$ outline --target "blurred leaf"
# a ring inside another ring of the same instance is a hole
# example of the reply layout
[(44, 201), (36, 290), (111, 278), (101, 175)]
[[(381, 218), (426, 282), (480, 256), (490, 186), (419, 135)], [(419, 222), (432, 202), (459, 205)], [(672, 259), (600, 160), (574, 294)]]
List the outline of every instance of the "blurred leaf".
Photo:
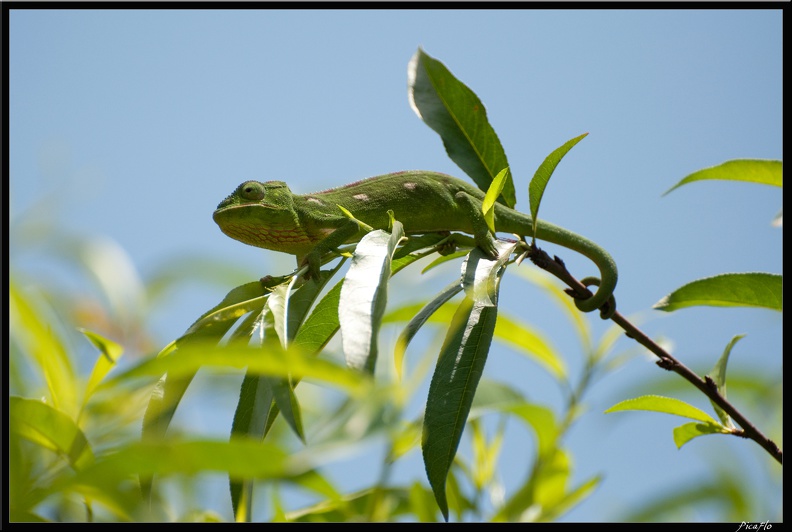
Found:
[(471, 419), (470, 422), (473, 455), (472, 462), (473, 469), (471, 477), (474, 486), (477, 491), (483, 490), (495, 482), (496, 467), (500, 456), (500, 452), (504, 434), (504, 424), (500, 424), (491, 442), (488, 442), (485, 434), (479, 419)]
[(38, 366), (45, 381), (54, 407), (70, 415), (77, 415), (77, 401), (76, 378), (66, 347), (54, 332), (53, 325), (42, 320), (44, 313), (25, 297), (13, 281), (9, 282), (9, 308), (10, 312), (9, 329), (30, 360)]
[[(426, 124), (441, 136), (448, 155), (477, 185), (482, 191), (486, 191), (498, 172), (509, 166), (504, 150), (494, 130), (487, 120), (485, 107), (473, 91), (461, 82), (440, 62), (431, 57), (419, 48), (408, 65), (408, 96), (411, 107)], [(503, 203), (511, 208), (516, 202), (514, 187), (510, 177), (502, 190)]]
[(93, 452), (83, 432), (68, 415), (40, 401), (11, 396), (9, 400), (9, 411), (10, 427), (12, 431), (33, 442), (65, 457), (73, 469), (78, 470), (93, 462)]
[(482, 203), (482, 213), (485, 221), (491, 233), (495, 233), (496, 231), (494, 218), (495, 214), (494, 204), (500, 195), (506, 183), (509, 176), (509, 168), (504, 168), (496, 175), (486, 192), (485, 197)]
[(546, 508), (544, 518), (549, 521), (556, 520), (592, 494), (594, 490), (598, 487), (602, 480), (602, 476), (596, 475), (573, 489), (566, 492), (563, 497), (556, 501), (551, 508)]
[(95, 363), (88, 381), (85, 388), (84, 403), (86, 402), (98, 385), (116, 364), (124, 351), (122, 346), (93, 332), (82, 328), (78, 328), (95, 347), (100, 351), (101, 355)]
[[(204, 472), (224, 472), (235, 478), (243, 477), (261, 479), (291, 479), (299, 483), (301, 477), (311, 469), (311, 465), (303, 459), (294, 461), (285, 451), (274, 445), (249, 439), (234, 439), (230, 441), (216, 441), (206, 440), (175, 442), (161, 442), (144, 441), (130, 443), (96, 460), (73, 476), (62, 477), (40, 493), (42, 498), (56, 492), (71, 491), (88, 494), (99, 493), (124, 507), (129, 494), (124, 488), (127, 480), (134, 475), (145, 477), (178, 474), (192, 475)], [(308, 484), (309, 489), (317, 485), (313, 478)], [(322, 488), (322, 494), (327, 492), (327, 483)]]
[(782, 311), (782, 275), (754, 272), (752, 273), (728, 273), (700, 279), (687, 284), (679, 288), (656, 303), (653, 308), (668, 312), (691, 306), (738, 306), (767, 308), (773, 310)]
[(555, 169), (565, 155), (581, 140), (589, 133), (585, 133), (568, 141), (548, 155), (538, 168), (529, 184), (529, 196), (530, 208), (533, 221), (533, 234), (535, 238), (537, 233), (538, 215), (539, 208), (544, 192)]
[(548, 275), (544, 272), (526, 268), (517, 268), (515, 271), (518, 276), (544, 290), (547, 294), (552, 302), (558, 305), (563, 311), (577, 333), (581, 343), (583, 352), (590, 352), (592, 349), (592, 338), (590, 328), (590, 324), (585, 317), (585, 314), (579, 311), (575, 305), (574, 300), (567, 295), (559, 286), (554, 277)]
[(167, 357), (148, 359), (127, 370), (116, 375), (104, 385), (109, 386), (143, 377), (153, 377), (167, 373), (169, 377), (178, 378), (194, 375), (200, 368), (208, 367), (242, 369), (247, 367), (251, 372), (276, 377), (286, 377), (290, 375), (300, 379), (307, 378), (339, 388), (355, 395), (366, 392), (366, 381), (357, 372), (351, 371), (330, 361), (313, 357), (294, 347), (285, 350), (273, 348), (266, 356), (260, 356), (260, 349), (232, 346), (218, 347), (210, 344), (205, 346), (191, 345), (177, 351)]
[(782, 187), (782, 161), (776, 160), (741, 159), (727, 161), (716, 166), (700, 170), (687, 176), (662, 195), (666, 195), (682, 185), (696, 181), (707, 180), (725, 180), (742, 181)]
[(684, 512), (696, 511), (709, 503), (719, 505), (725, 520), (739, 522), (747, 515), (752, 515), (746, 496), (752, 488), (750, 483), (746, 483), (743, 474), (728, 470), (716, 469), (714, 478), (689, 481), (676, 484), (670, 489), (647, 498), (632, 507), (628, 514), (621, 517), (624, 522), (677, 522), (690, 518)]
[(532, 358), (559, 380), (565, 379), (567, 374), (565, 362), (555, 348), (537, 331), (526, 324), (517, 321), (507, 315), (500, 314), (495, 330), (495, 337), (519, 352)]
[(648, 395), (626, 400), (625, 400), (605, 410), (605, 414), (618, 411), (637, 410), (653, 411), (671, 414), (692, 419), (709, 424), (719, 425), (711, 416), (697, 408), (683, 401), (672, 398), (654, 395)]
[(343, 350), (348, 365), (353, 368), (373, 373), (377, 356), (377, 339), (382, 317), (386, 307), (388, 281), (391, 275), (391, 258), (396, 247), (404, 233), (401, 223), (395, 222), (392, 234), (379, 230), (367, 233), (357, 245), (353, 259), (342, 286), (338, 310), (341, 329)]

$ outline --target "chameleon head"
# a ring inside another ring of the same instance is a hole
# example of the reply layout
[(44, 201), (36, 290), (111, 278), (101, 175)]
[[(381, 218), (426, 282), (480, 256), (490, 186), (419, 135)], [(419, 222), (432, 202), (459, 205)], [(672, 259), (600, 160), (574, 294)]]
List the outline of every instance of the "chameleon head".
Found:
[(292, 194), (286, 183), (279, 181), (260, 182), (256, 181), (246, 181), (238, 186), (233, 193), (222, 201), (214, 212), (213, 218), (223, 232), (230, 237), (249, 245), (291, 253), (295, 238), (303, 239), (303, 232), (294, 209)]

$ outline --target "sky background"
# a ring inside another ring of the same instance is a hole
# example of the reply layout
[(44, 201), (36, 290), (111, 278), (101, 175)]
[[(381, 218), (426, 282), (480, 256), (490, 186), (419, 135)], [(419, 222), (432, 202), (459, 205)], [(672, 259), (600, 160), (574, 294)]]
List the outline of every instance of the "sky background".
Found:
[[(442, 62), (480, 97), (509, 157), (520, 209), (527, 212), (527, 183), (545, 156), (572, 137), (590, 132), (563, 160), (545, 194), (540, 216), (588, 237), (608, 249), (619, 265), (618, 308), (626, 315), (639, 314), (649, 335), (670, 339), (674, 354), (694, 369), (707, 372), (734, 334), (748, 334), (732, 354), (730, 370), (749, 369), (769, 376), (781, 371), (781, 316), (771, 311), (695, 308), (666, 315), (650, 309), (660, 298), (688, 281), (728, 271), (782, 271), (782, 230), (769, 224), (782, 207), (781, 191), (773, 187), (723, 182), (695, 183), (661, 198), (662, 193), (691, 172), (735, 158), (782, 159), (782, 18), (780, 10), (590, 11), (389, 10), (295, 11), (202, 10), (12, 11), (9, 17), (9, 161), (12, 264), (30, 278), (46, 275), (78, 290), (87, 282), (41, 249), (27, 249), (17, 228), (43, 217), (64, 230), (113, 240), (143, 280), (172, 260), (208, 257), (243, 271), (232, 281), (186, 282), (147, 317), (161, 348), (239, 283), (292, 270), (292, 258), (246, 246), (223, 235), (210, 217), (216, 205), (243, 180), (286, 180), (296, 193), (306, 193), (389, 172), (416, 168), (465, 176), (446, 155), (439, 137), (418, 119), (407, 103), (407, 63), (418, 47)], [(642, 382), (679, 378), (662, 372), (646, 357), (639, 357), (595, 385), (587, 400), (590, 409), (568, 436), (578, 482), (600, 472), (606, 476), (596, 493), (567, 516), (565, 520), (614, 520), (634, 502), (695, 481), (715, 463), (737, 464), (748, 482), (767, 474), (768, 458), (754, 443), (727, 438), (704, 437), (677, 451), (670, 432), (680, 421), (660, 414), (600, 414), (615, 402), (640, 394)], [(565, 356), (573, 372), (579, 371), (580, 350), (569, 325), (549, 300), (518, 277), (507, 275), (502, 284), (501, 306), (542, 331)], [(499, 345), (489, 355), (485, 376), (518, 386), (531, 398), (557, 408), (562, 404), (558, 387), (535, 364)], [(531, 433), (517, 430), (506, 435), (501, 475), (508, 494), (525, 476)], [(231, 391), (202, 413), (181, 420), (199, 434), (227, 436), (237, 396)], [(331, 475), (350, 490), (369, 484), (379, 453), (367, 447), (356, 458), (339, 458)], [(415, 290), (392, 291), (394, 300), (416, 299), (439, 290), (457, 275), (453, 267), (428, 275)], [(578, 279), (597, 272), (589, 262), (548, 244), (544, 248), (561, 256)], [(396, 480), (425, 479), (419, 452), (396, 466)], [(773, 515), (748, 516), (747, 520), (775, 519), (781, 514), (779, 493), (760, 493)], [(220, 498), (216, 509), (229, 519), (228, 502)], [(710, 412), (703, 395), (689, 400)], [(781, 427), (759, 426), (779, 437)], [(590, 317), (598, 335), (606, 326)], [(631, 347), (622, 339), (616, 350)]]

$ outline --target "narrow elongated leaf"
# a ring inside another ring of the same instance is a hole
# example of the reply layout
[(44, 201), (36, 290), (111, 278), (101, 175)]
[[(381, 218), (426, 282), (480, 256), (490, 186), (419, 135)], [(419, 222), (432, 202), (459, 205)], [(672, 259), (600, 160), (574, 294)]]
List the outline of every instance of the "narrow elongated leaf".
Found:
[(728, 273), (700, 279), (687, 284), (679, 288), (656, 303), (653, 308), (668, 312), (691, 306), (738, 306), (767, 308), (773, 310), (782, 311), (782, 275), (759, 272), (750, 273)]
[[(715, 383), (718, 390), (725, 399), (726, 396), (726, 371), (729, 357), (732, 349), (737, 342), (746, 335), (735, 335), (726, 347), (723, 353), (709, 375)], [(714, 409), (723, 424), (731, 428), (734, 426), (729, 415), (715, 403), (711, 401)]]
[(377, 337), (387, 301), (387, 287), (391, 272), (391, 256), (403, 234), (403, 227), (399, 222), (395, 222), (392, 234), (379, 230), (367, 233), (358, 244), (349, 270), (342, 285), (338, 309), (343, 348), (347, 363), (351, 367), (373, 373), (377, 356)]
[(90, 376), (86, 385), (83, 401), (83, 405), (86, 403), (99, 383), (116, 364), (123, 352), (123, 347), (115, 342), (105, 338), (98, 334), (82, 328), (78, 328), (94, 346), (100, 351), (101, 355), (95, 363)]
[(466, 297), (460, 304), (450, 326), (432, 378), (426, 404), (422, 442), (423, 456), (428, 478), (438, 504), (446, 520), (448, 519), (448, 504), (446, 496), (446, 479), (457, 449), (478, 382), (482, 374), (497, 317), (497, 306), (475, 305), (471, 299)]
[(339, 325), (338, 309), (343, 279), (330, 289), (316, 306), (297, 332), (294, 342), (295, 345), (308, 352), (316, 353), (321, 350), (338, 330)]
[(94, 457), (92, 450), (83, 432), (68, 415), (41, 401), (12, 396), (9, 399), (9, 418), (11, 431), (43, 447), (53, 451), (65, 457), (73, 469), (78, 470), (92, 462)]
[[(233, 421), (231, 434), (232, 438), (247, 437), (254, 439), (260, 439), (264, 436), (267, 426), (268, 415), (273, 405), (274, 397), (270, 379), (248, 371), (243, 380), (240, 390), (240, 396)], [(248, 521), (252, 513), (252, 498), (253, 482), (247, 476), (241, 479), (229, 478), (230, 490), (234, 515), (237, 521)]]
[(473, 250), (470, 257), (463, 266), (463, 284), (471, 286), (470, 293), (460, 304), (449, 327), (430, 385), (425, 411), (422, 444), (423, 456), (428, 478), (438, 504), (447, 521), (449, 511), (446, 490), (446, 480), (463, 431), (478, 383), (482, 375), (497, 319), (498, 280), (505, 269), (501, 267), (510, 254), (511, 245), (499, 243), (500, 256), (495, 260), (486, 260), (478, 248)]
[[(481, 190), (486, 191), (498, 172), (509, 166), (504, 150), (494, 130), (488, 121), (485, 108), (475, 93), (460, 81), (440, 62), (431, 57), (419, 48), (408, 65), (408, 93), (410, 105), (416, 114), (431, 128), (440, 135), (449, 156), (477, 185)], [(513, 182), (509, 176), (502, 192), (502, 202), (510, 207), (514, 207), (516, 200)]]
[(717, 425), (717, 423), (711, 416), (699, 409), (683, 401), (673, 398), (654, 395), (647, 395), (620, 402), (606, 410), (605, 413), (609, 413), (618, 411), (637, 410), (653, 411), (671, 414), (696, 420), (702, 422)]
[(42, 377), (46, 383), (53, 406), (69, 414), (76, 414), (78, 405), (75, 373), (63, 342), (54, 332), (51, 324), (46, 321), (47, 315), (34, 305), (12, 281), (9, 286), (10, 329), (15, 332), (15, 338), (41, 372)]
[(496, 175), (486, 192), (485, 197), (482, 203), (482, 213), (485, 221), (491, 233), (495, 234), (496, 230), (494, 220), (495, 211), (494, 204), (501, 193), (509, 176), (509, 168), (504, 168)]
[[(247, 313), (260, 311), (266, 303), (266, 285), (261, 282), (252, 282), (232, 289), (220, 303), (205, 313), (189, 327), (185, 334), (160, 352), (158, 358), (171, 355), (183, 346), (193, 344), (218, 343), (238, 319)], [(155, 387), (144, 415), (142, 435), (144, 439), (163, 437), (182, 397), (194, 376), (194, 374), (184, 374), (178, 379), (163, 376)], [(271, 286), (279, 285), (280, 280), (272, 280)]]
[(681, 448), (687, 442), (696, 437), (711, 434), (720, 434), (729, 433), (729, 430), (720, 425), (711, 423), (701, 423), (691, 422), (674, 428), (673, 433), (674, 441), (678, 448)]
[(538, 212), (542, 197), (549, 181), (555, 169), (565, 155), (581, 140), (589, 133), (585, 133), (568, 141), (548, 155), (538, 168), (529, 184), (529, 200), (531, 213), (533, 220), (533, 234), (536, 235), (538, 219)]
[(394, 352), (394, 361), (398, 377), (401, 379), (403, 358), (409, 343), (418, 331), (435, 312), (453, 297), (463, 289), (461, 283), (457, 281), (444, 288), (433, 300), (428, 303), (417, 313), (413, 317), (402, 332), (397, 340)]
[(782, 187), (782, 161), (776, 160), (741, 159), (727, 161), (719, 165), (700, 170), (687, 176), (662, 195), (666, 195), (675, 189), (687, 183), (704, 180), (725, 180), (742, 181)]
[[(500, 312), (498, 318), (494, 333), (494, 338), (516, 350), (521, 354), (529, 357), (546, 369), (557, 378), (564, 378), (566, 374), (566, 366), (561, 356), (548, 340), (543, 337), (540, 333), (516, 318)], [(418, 317), (425, 305), (413, 304), (394, 309), (383, 318), (383, 322), (416, 321), (425, 317), (425, 322), (436, 324), (449, 324), (455, 312), (447, 306), (441, 306), (433, 310), (431, 315)], [(397, 349), (407, 348), (400, 343), (412, 338), (412, 330), (410, 325), (405, 329), (397, 342)], [(396, 351), (396, 360), (401, 360), (403, 353)]]
[(433, 260), (431, 263), (424, 267), (421, 273), (425, 273), (438, 266), (446, 262), (448, 262), (467, 255), (471, 251), (468, 249), (464, 249), (450, 253), (446, 255), (442, 255)]
[(258, 374), (276, 377), (287, 377), (292, 374), (295, 378), (307, 378), (339, 388), (353, 395), (365, 392), (365, 380), (357, 373), (327, 360), (315, 358), (294, 347), (287, 350), (274, 349), (265, 357), (259, 356), (259, 349), (231, 346), (220, 347), (195, 345), (180, 349), (171, 356), (146, 360), (108, 380), (103, 386), (111, 386), (134, 379), (161, 375), (165, 373), (175, 378), (194, 375), (199, 368), (211, 366), (220, 369), (226, 368), (235, 370), (246, 368)]

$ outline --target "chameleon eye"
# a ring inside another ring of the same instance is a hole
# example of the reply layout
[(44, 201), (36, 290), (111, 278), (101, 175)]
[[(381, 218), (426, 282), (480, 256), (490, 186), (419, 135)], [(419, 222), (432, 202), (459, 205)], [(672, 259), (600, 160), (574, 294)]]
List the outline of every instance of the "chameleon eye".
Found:
[(240, 186), (239, 194), (243, 199), (251, 201), (257, 201), (264, 198), (266, 191), (264, 186), (262, 183), (255, 181), (247, 181)]

